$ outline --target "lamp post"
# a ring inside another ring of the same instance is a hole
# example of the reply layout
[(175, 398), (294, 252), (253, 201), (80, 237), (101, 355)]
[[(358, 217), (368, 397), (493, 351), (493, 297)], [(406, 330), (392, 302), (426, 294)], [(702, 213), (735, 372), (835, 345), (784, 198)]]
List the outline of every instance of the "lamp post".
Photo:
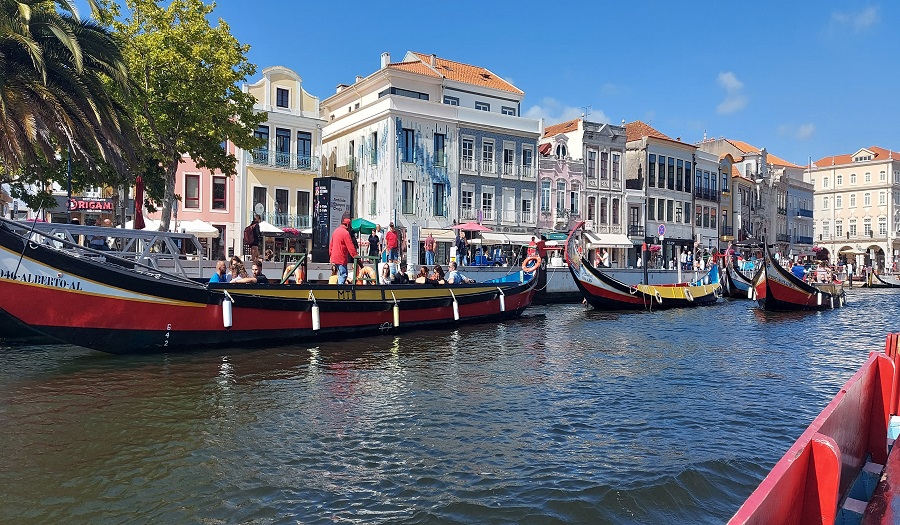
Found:
[[(682, 273), (681, 254), (679, 249), (678, 254), (672, 254), (675, 259), (675, 263), (674, 263), (677, 268), (678, 281), (676, 282), (682, 283)], [(678, 207), (675, 211), (675, 218), (677, 224), (682, 224), (682, 219), (683, 213), (682, 208)]]

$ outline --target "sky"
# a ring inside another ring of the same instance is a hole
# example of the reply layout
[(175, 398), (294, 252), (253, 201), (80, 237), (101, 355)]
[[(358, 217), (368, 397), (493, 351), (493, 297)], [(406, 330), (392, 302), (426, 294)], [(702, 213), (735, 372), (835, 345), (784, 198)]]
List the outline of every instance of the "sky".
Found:
[(820, 0), (735, 2), (717, 0), (667, 1), (505, 2), (341, 3), (338, 8), (327, 3), (296, 0), (219, 0), (213, 15), (226, 21), (239, 41), (250, 45), (249, 60), (257, 65), (256, 81), (262, 69), (276, 64), (290, 68), (302, 77), (304, 90), (322, 100), (334, 94), (337, 83), (352, 84), (357, 75), (368, 76), (380, 67), (380, 54), (388, 51), (397, 62), (410, 50), (487, 68), (523, 90), (522, 116), (544, 119), (547, 126), (587, 114), (587, 120), (615, 123), (642, 120), (668, 136), (694, 144), (705, 136), (742, 140), (798, 164), (871, 146), (900, 150), (900, 68), (890, 62), (900, 48), (900, 3)]

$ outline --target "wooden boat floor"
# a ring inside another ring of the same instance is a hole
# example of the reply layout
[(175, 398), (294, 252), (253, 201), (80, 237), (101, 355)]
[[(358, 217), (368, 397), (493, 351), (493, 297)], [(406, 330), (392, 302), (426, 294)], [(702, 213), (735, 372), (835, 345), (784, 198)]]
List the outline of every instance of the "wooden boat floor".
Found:
[(884, 525), (895, 524), (900, 525), (900, 446), (896, 442), (888, 456), (888, 459), (875, 490), (866, 507), (860, 525)]
[(840, 295), (842, 290), (842, 286), (838, 284), (828, 283), (814, 283), (813, 285), (822, 292), (826, 292), (836, 296)]

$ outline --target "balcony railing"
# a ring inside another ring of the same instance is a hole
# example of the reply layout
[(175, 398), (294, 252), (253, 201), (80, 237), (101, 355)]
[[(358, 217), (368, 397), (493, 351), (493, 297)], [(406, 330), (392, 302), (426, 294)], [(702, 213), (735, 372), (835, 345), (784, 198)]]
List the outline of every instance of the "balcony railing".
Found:
[(777, 213), (781, 215), (786, 215), (787, 213), (787, 209), (788, 208), (779, 206), (778, 208), (777, 206)]
[(534, 170), (532, 166), (523, 165), (519, 166), (521, 178), (526, 179), (535, 179)]
[(790, 235), (786, 234), (777, 234), (776, 237), (776, 241), (779, 242), (790, 242)]
[(800, 244), (813, 244), (813, 238), (811, 237), (801, 236), (797, 236), (796, 238), (796, 242)]
[(475, 210), (473, 207), (468, 207), (464, 206), (460, 208), (460, 218), (467, 220), (472, 220), (477, 218)]
[(474, 158), (470, 157), (463, 157), (461, 161), (461, 169), (467, 171), (475, 171), (475, 163)]
[(801, 208), (797, 210), (797, 217), (812, 218), (813, 218), (813, 210), (805, 209)]
[(287, 169), (292, 169), (308, 171), (319, 171), (320, 160), (316, 157), (306, 156), (302, 156), (271, 150), (259, 149), (245, 152), (245, 159), (248, 165), (272, 166)]
[(269, 213), (264, 215), (264, 220), (279, 228), (284, 228), (288, 227), (298, 229), (306, 229), (311, 227), (311, 215), (295, 215), (284, 213)]
[(723, 226), (722, 229), (722, 233), (720, 233), (724, 236), (732, 236), (733, 234), (733, 227), (731, 226)]
[(523, 211), (521, 217), (521, 222), (524, 223), (528, 223), (532, 224), (536, 222), (536, 217), (533, 211)]
[(644, 225), (628, 225), (628, 237), (644, 237)]
[(482, 211), (482, 220), (487, 221), (492, 221), (495, 219), (495, 215), (494, 210), (493, 208), (483, 208)]
[(481, 164), (481, 172), (484, 173), (495, 173), (496, 170), (495, 165), (493, 161), (482, 161)]
[(515, 169), (515, 165), (510, 163), (505, 163), (501, 165), (501, 167), (503, 176), (515, 176), (516, 174)]

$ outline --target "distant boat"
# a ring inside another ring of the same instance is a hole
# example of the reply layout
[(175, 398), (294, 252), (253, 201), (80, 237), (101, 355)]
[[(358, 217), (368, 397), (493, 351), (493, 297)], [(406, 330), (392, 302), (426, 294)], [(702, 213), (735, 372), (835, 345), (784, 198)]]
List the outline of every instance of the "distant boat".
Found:
[(837, 308), (846, 304), (846, 295), (840, 283), (808, 283), (798, 278), (790, 271), (773, 259), (768, 248), (764, 248), (764, 264), (753, 278), (753, 298), (761, 309), (771, 311), (825, 310)]
[(750, 297), (752, 286), (752, 279), (747, 277), (739, 270), (734, 266), (734, 255), (727, 255), (725, 258), (722, 271), (723, 289), (723, 296), (746, 299)]
[(596, 309), (607, 310), (651, 310), (702, 306), (714, 304), (718, 301), (720, 288), (718, 266), (712, 263), (707, 274), (697, 282), (660, 285), (651, 285), (643, 284), (629, 285), (621, 282), (607, 275), (601, 270), (592, 266), (586, 258), (579, 252), (580, 246), (578, 232), (585, 223), (581, 222), (570, 232), (566, 245), (565, 258), (571, 273), (586, 302)]
[(302, 342), (325, 338), (345, 338), (423, 328), (498, 321), (518, 317), (532, 302), (537, 280), (453, 285), (407, 284), (402, 285), (254, 284), (206, 284), (50, 236), (45, 245), (40, 231), (23, 230), (22, 225), (0, 218), (0, 310), (42, 334), (64, 342), (112, 353), (131, 353)]
[(884, 277), (873, 272), (870, 272), (867, 278), (860, 287), (869, 288), (900, 288), (900, 283), (894, 279), (889, 277)]

